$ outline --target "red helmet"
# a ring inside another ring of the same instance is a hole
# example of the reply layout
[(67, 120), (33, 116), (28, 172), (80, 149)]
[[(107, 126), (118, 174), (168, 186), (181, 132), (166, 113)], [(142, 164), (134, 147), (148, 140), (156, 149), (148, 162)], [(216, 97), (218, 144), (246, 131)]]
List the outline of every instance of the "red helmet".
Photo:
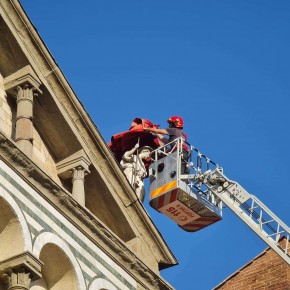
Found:
[(183, 119), (181, 117), (177, 116), (174, 116), (170, 117), (167, 121), (168, 123), (173, 125), (173, 126), (177, 128), (181, 128), (182, 129), (184, 124)]

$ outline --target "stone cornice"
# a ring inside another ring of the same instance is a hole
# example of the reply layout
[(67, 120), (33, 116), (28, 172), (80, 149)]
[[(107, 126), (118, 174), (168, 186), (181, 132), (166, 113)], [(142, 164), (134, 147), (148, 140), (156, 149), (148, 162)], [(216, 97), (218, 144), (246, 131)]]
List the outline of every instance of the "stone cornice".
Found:
[(1, 133), (0, 134), (0, 159), (8, 165), (44, 198), (60, 212), (83, 233), (96, 244), (111, 258), (120, 266), (133, 276), (145, 289), (173, 289), (170, 285), (135, 256), (118, 237), (108, 230), (106, 226), (87, 210), (76, 203), (74, 199), (62, 188), (57, 184), (44, 172), (35, 164), (21, 151), (17, 148), (16, 144)]

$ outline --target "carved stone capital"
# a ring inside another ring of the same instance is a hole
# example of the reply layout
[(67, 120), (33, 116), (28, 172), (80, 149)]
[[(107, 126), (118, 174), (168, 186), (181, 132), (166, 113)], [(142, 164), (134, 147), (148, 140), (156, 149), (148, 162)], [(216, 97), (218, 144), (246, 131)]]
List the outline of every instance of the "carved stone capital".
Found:
[(19, 88), (25, 90), (28, 88), (33, 90), (32, 93), (32, 98), (34, 94), (34, 93), (38, 92), (38, 93), (42, 94), (42, 91), (40, 89), (41, 82), (29, 64), (21, 69), (10, 75), (4, 79), (4, 86), (5, 90), (9, 92), (12, 95), (18, 98), (18, 92)]
[(31, 280), (31, 274), (24, 269), (18, 269), (14, 272), (8, 273), (5, 274), (7, 278), (8, 285), (8, 289), (6, 290), (28, 290), (30, 286)]
[(25, 290), (30, 288), (30, 282), (38, 279), (42, 277), (41, 272), (42, 262), (35, 258), (32, 254), (28, 252), (23, 253), (0, 262), (0, 275), (7, 281), (8, 285), (8, 290)]
[(80, 166), (76, 167), (78, 168), (73, 168), (72, 171), (72, 181), (74, 182), (76, 180), (80, 180), (84, 181), (85, 175), (87, 174), (87, 170), (84, 168)]
[(33, 99), (36, 94), (37, 96), (37, 93), (35, 93), (35, 88), (30, 85), (29, 83), (25, 83), (25, 84), (17, 86), (17, 94), (16, 101), (17, 103), (21, 101), (28, 101), (32, 103), (33, 103)]
[[(72, 178), (79, 179), (80, 179), (83, 174), (87, 174), (90, 173), (89, 168), (89, 167), (91, 163), (88, 157), (84, 151), (83, 149), (82, 149), (57, 163), (56, 168), (57, 166), (57, 172), (60, 177), (64, 179)], [(81, 172), (83, 169), (84, 173)]]

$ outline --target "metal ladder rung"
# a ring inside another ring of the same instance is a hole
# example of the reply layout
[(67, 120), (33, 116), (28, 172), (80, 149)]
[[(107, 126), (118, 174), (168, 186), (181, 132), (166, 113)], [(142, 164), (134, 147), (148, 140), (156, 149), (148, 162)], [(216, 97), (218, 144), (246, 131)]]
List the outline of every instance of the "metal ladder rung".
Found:
[(249, 211), (251, 211), (257, 208), (259, 208), (259, 206), (255, 206), (250, 208), (249, 207)]
[(262, 224), (267, 224), (276, 220), (273, 219), (265, 222), (260, 223)]
[[(210, 169), (203, 172), (198, 172), (202, 175), (199, 179), (214, 195), (230, 209), (243, 221), (265, 242), (283, 259), (290, 265), (290, 253), (288, 256), (288, 251), (290, 252), (290, 229), (256, 197), (247, 192), (245, 189), (236, 182), (229, 179), (223, 174), (223, 172), (216, 167), (215, 169)], [(211, 182), (211, 179), (224, 178), (230, 185), (219, 190), (221, 186)], [(278, 242), (285, 238), (287, 239), (285, 246), (282, 248)], [(198, 157), (200, 156), (198, 151)]]
[(267, 237), (271, 237), (285, 232), (286, 231), (282, 231), (269, 235), (267, 235)]

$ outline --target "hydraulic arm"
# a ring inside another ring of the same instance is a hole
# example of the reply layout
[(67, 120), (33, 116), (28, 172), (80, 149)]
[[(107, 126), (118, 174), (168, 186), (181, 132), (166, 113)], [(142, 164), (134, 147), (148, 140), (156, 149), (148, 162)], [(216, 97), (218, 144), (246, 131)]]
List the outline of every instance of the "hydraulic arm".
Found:
[[(184, 140), (181, 138), (175, 140), (170, 144), (155, 150), (152, 156), (152, 163), (149, 170), (150, 196), (150, 205), (158, 211), (163, 213), (173, 220), (182, 228), (187, 231), (194, 232), (222, 219), (222, 203), (230, 209), (245, 223), (267, 244), (281, 257), (290, 265), (289, 244), (290, 229), (268, 208), (256, 197), (250, 194), (238, 183), (229, 179), (225, 176), (221, 167), (193, 147), (188, 144), (190, 148), (190, 160), (183, 160)], [(185, 162), (188, 169), (188, 173), (184, 174), (181, 169)]]

